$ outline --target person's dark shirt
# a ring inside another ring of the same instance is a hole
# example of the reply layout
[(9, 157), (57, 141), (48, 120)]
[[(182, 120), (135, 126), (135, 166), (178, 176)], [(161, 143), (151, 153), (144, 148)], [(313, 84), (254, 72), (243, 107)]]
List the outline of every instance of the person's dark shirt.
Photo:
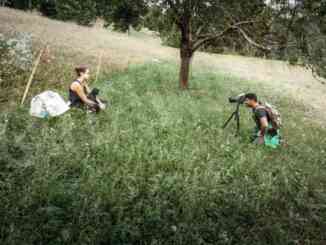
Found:
[[(77, 92), (72, 90), (71, 87), (74, 82), (76, 82), (80, 84), (82, 86), (80, 82), (80, 81), (77, 80), (75, 81), (70, 85), (69, 90), (69, 100), (71, 104), (69, 105), (72, 107), (81, 107), (85, 104), (84, 103), (81, 99), (77, 93)], [(85, 87), (84, 89), (85, 93), (86, 93)]]
[(262, 108), (256, 108), (254, 109), (253, 110), (253, 117), (257, 127), (260, 131), (261, 127), (261, 125), (260, 120), (265, 117), (266, 117), (269, 122), (268, 115), (268, 114), (266, 110)]

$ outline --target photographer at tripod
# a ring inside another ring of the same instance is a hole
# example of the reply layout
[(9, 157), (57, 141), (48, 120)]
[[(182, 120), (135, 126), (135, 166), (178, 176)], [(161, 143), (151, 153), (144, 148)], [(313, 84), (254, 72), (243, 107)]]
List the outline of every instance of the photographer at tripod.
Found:
[(269, 146), (276, 147), (280, 144), (279, 129), (281, 126), (281, 121), (280, 116), (277, 110), (268, 104), (264, 105), (258, 102), (257, 94), (252, 93), (247, 93), (244, 98), (244, 103), (247, 107), (252, 109), (253, 114), (253, 118), (256, 124), (256, 125), (253, 137), (253, 142), (260, 145), (264, 144)]

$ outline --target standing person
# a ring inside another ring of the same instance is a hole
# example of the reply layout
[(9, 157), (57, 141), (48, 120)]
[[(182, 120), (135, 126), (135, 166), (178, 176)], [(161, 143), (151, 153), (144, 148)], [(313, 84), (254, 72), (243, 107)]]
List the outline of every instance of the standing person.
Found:
[(280, 143), (280, 138), (278, 129), (273, 121), (272, 115), (268, 108), (259, 103), (258, 100), (257, 95), (253, 93), (249, 93), (245, 95), (245, 102), (244, 102), (246, 106), (252, 109), (253, 114), (253, 118), (256, 124), (253, 140), (255, 144), (267, 144), (273, 147), (277, 147)]
[(88, 67), (86, 66), (80, 66), (75, 68), (76, 76), (77, 74), (77, 79), (73, 82), (72, 83), (69, 88), (69, 95), (70, 107), (84, 108), (88, 108), (89, 109), (93, 112), (98, 112), (102, 109), (105, 109), (105, 105), (97, 96), (99, 92), (98, 88), (91, 91), (87, 84), (88, 79), (89, 81), (90, 75), (90, 71)]

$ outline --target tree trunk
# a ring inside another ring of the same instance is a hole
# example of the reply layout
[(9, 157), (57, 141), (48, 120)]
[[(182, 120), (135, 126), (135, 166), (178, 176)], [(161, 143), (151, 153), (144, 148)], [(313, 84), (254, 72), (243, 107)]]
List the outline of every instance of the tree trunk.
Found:
[(180, 54), (181, 62), (180, 71), (180, 75), (179, 80), (181, 89), (187, 89), (189, 85), (190, 70), (193, 54), (191, 38), (188, 32), (182, 39), (181, 43)]
[(179, 26), (181, 33), (180, 54), (181, 61), (179, 81), (181, 90), (182, 89), (187, 89), (189, 86), (190, 68), (194, 51), (193, 46), (192, 34), (191, 17), (191, 13), (186, 11), (182, 17), (181, 18), (181, 22), (180, 20)]
[(180, 77), (180, 85), (181, 89), (187, 89), (189, 85), (190, 66), (191, 65), (192, 57), (187, 57), (187, 56), (185, 57), (181, 57)]

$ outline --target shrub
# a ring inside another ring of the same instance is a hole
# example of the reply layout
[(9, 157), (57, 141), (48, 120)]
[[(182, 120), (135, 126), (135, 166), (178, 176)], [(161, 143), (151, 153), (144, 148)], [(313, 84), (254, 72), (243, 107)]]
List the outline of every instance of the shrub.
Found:
[(17, 91), (28, 72), (31, 68), (33, 60), (32, 42), (31, 36), (27, 34), (21, 33), (11, 38), (6, 38), (4, 35), (0, 34), (0, 87), (1, 91), (5, 91), (7, 92), (0, 95), (0, 103), (6, 102), (10, 101), (10, 98), (15, 97), (18, 91)]
[(68, 21), (75, 21), (80, 24), (83, 25), (87, 25), (87, 26), (91, 25), (95, 22), (96, 18), (97, 11), (96, 6), (96, 2), (91, 0), (59, 0), (57, 1), (56, 2), (56, 10), (57, 14), (56, 17), (61, 20)]
[(43, 0), (42, 2), (41, 0), (39, 7), (40, 11), (42, 14), (51, 18), (56, 18), (58, 14), (56, 7), (56, 0)]
[(181, 40), (181, 36), (179, 31), (178, 31), (176, 26), (172, 26), (174, 27), (172, 29), (161, 32), (161, 37), (163, 45), (169, 46), (172, 47), (179, 48), (180, 46)]
[(0, 37), (1, 61), (1, 65), (6, 67), (13, 66), (18, 69), (25, 71), (30, 69), (33, 60), (32, 43), (32, 38), (30, 34), (22, 33), (17, 34), (16, 36), (12, 38), (6, 39), (3, 34), (0, 33)]

